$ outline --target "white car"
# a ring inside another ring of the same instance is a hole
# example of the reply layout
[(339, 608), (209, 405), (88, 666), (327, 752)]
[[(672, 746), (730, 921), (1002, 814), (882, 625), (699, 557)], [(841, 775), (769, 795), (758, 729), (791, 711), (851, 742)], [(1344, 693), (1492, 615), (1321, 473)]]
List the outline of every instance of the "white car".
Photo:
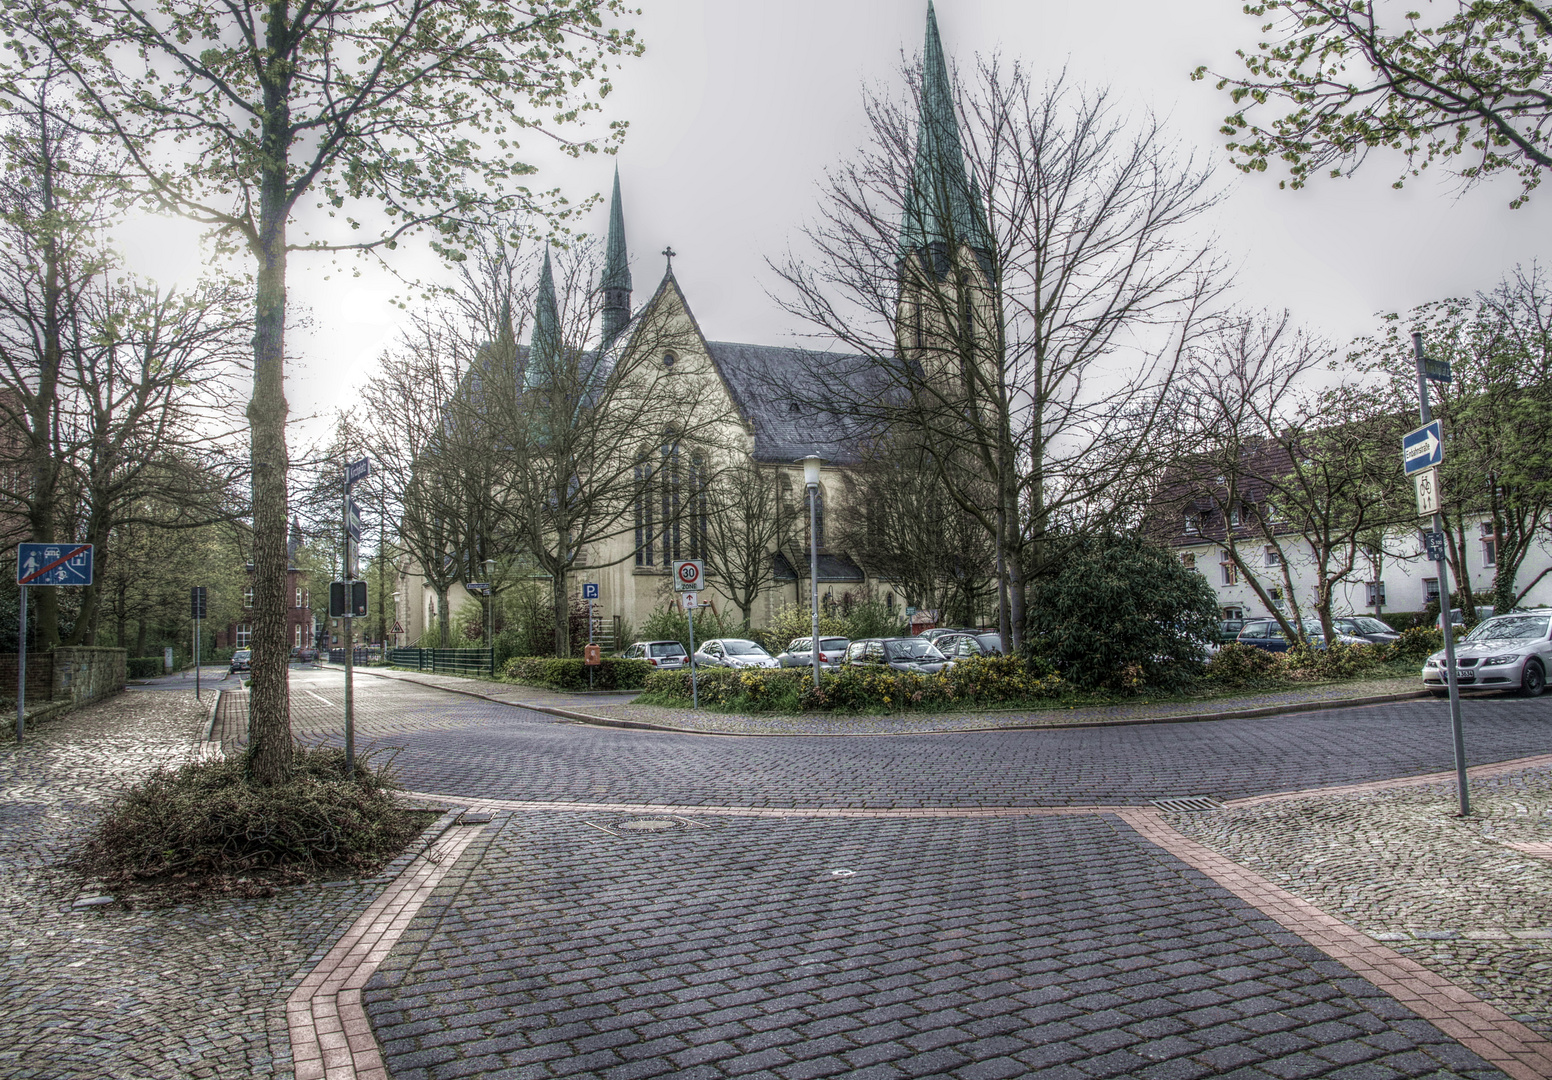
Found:
[(698, 646), (694, 659), (697, 666), (740, 668), (776, 668), (780, 666), (778, 661), (757, 643), (743, 639), (711, 639)]
[[(1545, 687), (1548, 669), (1552, 669), (1552, 608), (1496, 616), (1479, 623), (1456, 647), (1456, 681), (1460, 689), (1517, 690), (1521, 697), (1539, 696)], [(1445, 675), (1445, 654), (1441, 651), (1429, 656), (1422, 669), (1424, 685), (1437, 697), (1447, 696), (1448, 691)]]

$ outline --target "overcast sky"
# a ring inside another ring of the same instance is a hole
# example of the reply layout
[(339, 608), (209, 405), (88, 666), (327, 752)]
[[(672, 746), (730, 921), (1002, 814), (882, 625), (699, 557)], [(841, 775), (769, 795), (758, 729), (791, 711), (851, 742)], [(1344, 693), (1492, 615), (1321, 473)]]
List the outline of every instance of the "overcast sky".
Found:
[[(708, 338), (780, 344), (799, 328), (767, 299), (774, 282), (764, 260), (781, 255), (816, 211), (816, 188), (827, 167), (845, 159), (863, 136), (862, 95), (866, 85), (896, 86), (901, 53), (921, 50), (926, 0), (640, 0), (644, 13), (634, 22), (647, 46), (644, 57), (625, 61), (606, 104), (609, 119), (628, 119), (631, 128), (619, 158), (637, 304), (648, 297), (662, 275), (664, 245), (676, 249), (675, 273)], [(1461, 191), (1443, 175), (1393, 190), (1400, 159), (1377, 154), (1355, 179), (1318, 182), (1301, 192), (1279, 190), (1274, 173), (1243, 177), (1229, 169), (1217, 130), (1228, 104), (1226, 95), (1187, 76), (1198, 65), (1235, 72), (1235, 49), (1258, 41), (1258, 22), (1240, 13), (1241, 0), (1114, 0), (1104, 5), (1055, 0), (939, 0), (938, 19), (949, 63), (969, 67), (977, 53), (995, 51), (1053, 73), (1065, 64), (1076, 82), (1111, 86), (1126, 106), (1163, 114), (1179, 143), (1219, 161), (1230, 195), (1206, 228), (1220, 237), (1245, 304), (1288, 308), (1314, 330), (1342, 341), (1373, 328), (1373, 314), (1489, 287), (1516, 262), (1529, 263), (1545, 244), (1552, 189), (1541, 192), (1526, 209), (1509, 210), (1512, 181)], [(332, 266), (304, 255), (291, 259), (291, 297), (313, 325), (289, 340), (291, 414), (303, 422), (347, 404), (397, 330), (402, 286), (367, 263)], [(163, 280), (186, 278), (198, 261), (196, 231), (179, 223), (158, 221), (131, 224), (122, 239), (137, 267)], [(535, 155), (543, 169), (533, 186), (559, 185), (575, 200), (608, 189), (614, 160), (601, 156), (573, 162)], [(406, 275), (430, 278), (442, 273), (435, 261), (411, 247), (390, 256)], [(607, 206), (598, 207), (592, 228), (606, 229)]]

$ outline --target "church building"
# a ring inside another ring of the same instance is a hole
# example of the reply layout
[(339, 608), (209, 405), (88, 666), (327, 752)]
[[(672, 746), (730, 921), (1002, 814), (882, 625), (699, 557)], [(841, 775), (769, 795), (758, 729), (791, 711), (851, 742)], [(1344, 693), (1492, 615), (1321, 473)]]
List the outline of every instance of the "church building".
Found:
[[(822, 461), (818, 503), (818, 592), (825, 607), (865, 594), (903, 613), (906, 599), (895, 586), (844, 547), (833, 524), (849, 512), (847, 475), (863, 462), (860, 440), (779, 388), (806, 385), (815, 371), (865, 363), (863, 359), (785, 346), (721, 341), (708, 338), (673, 272), (671, 251), (662, 277), (647, 302), (634, 309), (620, 177), (615, 171), (603, 272), (599, 281), (601, 324), (599, 355), (640, 344), (631, 337), (645, 327), (676, 326), (673, 345), (656, 358), (678, 378), (698, 379), (706, 410), (726, 418), (720, 445), (775, 476), (800, 512), (789, 543), (772, 546), (770, 579), (749, 612), (753, 627), (763, 626), (786, 604), (808, 608), (810, 589), (809, 519), (801, 459), (816, 454)], [(932, 8), (929, 3), (922, 93), (912, 191), (906, 197), (899, 239), (901, 265), (897, 344), (900, 355), (924, 357), (923, 338), (932, 336), (935, 304), (921, 300), (921, 281), (939, 289), (959, 257), (986, 271), (990, 242), (975, 184), (967, 177), (945, 60)], [(566, 585), (579, 598), (584, 584), (599, 585), (595, 621), (604, 640), (618, 649), (628, 643), (614, 640), (620, 626), (640, 627), (652, 613), (677, 604), (668, 575), (675, 560), (704, 557), (701, 529), (692, 520), (670, 526), (655, 514), (651, 495), (610, 539), (583, 552)], [(399, 630), (394, 645), (412, 645), (437, 624), (436, 595), (411, 564), (401, 575), (397, 598)], [(533, 365), (547, 335), (554, 335), (554, 295), (547, 255), (526, 363)], [(740, 613), (711, 567), (699, 601), (737, 619)], [(455, 624), (462, 608), (481, 601), (457, 585), (447, 595)], [(931, 613), (923, 612), (918, 627), (931, 624)]]

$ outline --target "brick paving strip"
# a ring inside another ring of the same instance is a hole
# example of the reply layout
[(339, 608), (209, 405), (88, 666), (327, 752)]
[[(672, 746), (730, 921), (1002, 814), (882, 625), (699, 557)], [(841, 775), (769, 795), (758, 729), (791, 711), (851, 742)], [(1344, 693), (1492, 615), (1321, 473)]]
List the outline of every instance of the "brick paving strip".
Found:
[[(1312, 795), (1331, 796), (1362, 794), (1442, 783), (1454, 786), (1456, 774), (1453, 770), (1413, 775), (1356, 784), (1290, 791), (1226, 800), (1224, 804), (1227, 808), (1249, 807), (1306, 798)], [(1552, 754), (1544, 754), (1467, 767), (1468, 781), (1506, 775), (1530, 769), (1552, 766)]]
[(1542, 1080), (1552, 1076), (1552, 1043), (1476, 996), (1265, 879), (1172, 829), (1155, 809), (1123, 808), (1113, 811), (1143, 837), (1199, 871), (1374, 985), (1452, 1038), (1516, 1080)]
[(389, 1080), (377, 1043), (361, 1003), (361, 990), (453, 864), (482, 829), (482, 824), (454, 825), (428, 850), (420, 856), (371, 904), (289, 996), (286, 1009), (296, 1080)]

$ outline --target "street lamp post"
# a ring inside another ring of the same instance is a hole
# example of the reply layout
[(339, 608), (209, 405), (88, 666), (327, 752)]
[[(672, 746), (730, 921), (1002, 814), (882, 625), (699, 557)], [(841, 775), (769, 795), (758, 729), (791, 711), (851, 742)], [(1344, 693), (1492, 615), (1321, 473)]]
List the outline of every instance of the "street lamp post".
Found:
[(812, 632), (811, 646), (814, 683), (817, 690), (820, 684), (820, 640), (819, 603), (817, 573), (818, 564), (817, 500), (819, 491), (821, 458), (816, 454), (811, 454), (800, 460), (804, 468), (804, 479), (809, 498), (810, 524)]
[(487, 645), (489, 652), (491, 677), (495, 678), (494, 663), (493, 615), (493, 601), (494, 595), (493, 580), (496, 563), (495, 559), (486, 559), (483, 564), (486, 573), (487, 583), (486, 595), (487, 617)]

